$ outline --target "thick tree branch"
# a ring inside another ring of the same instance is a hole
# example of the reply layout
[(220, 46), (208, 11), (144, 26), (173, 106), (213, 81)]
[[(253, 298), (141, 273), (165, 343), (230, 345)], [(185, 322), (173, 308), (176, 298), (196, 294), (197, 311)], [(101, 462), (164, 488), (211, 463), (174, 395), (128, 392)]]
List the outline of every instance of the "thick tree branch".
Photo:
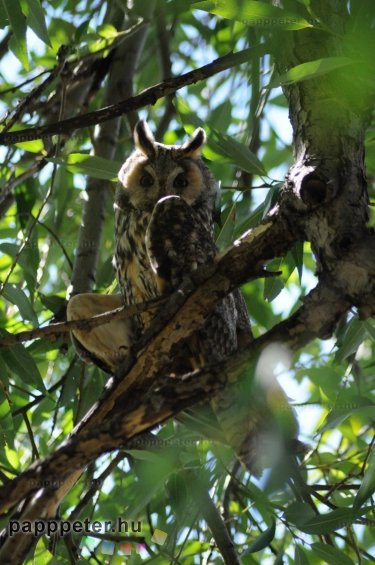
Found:
[[(74, 470), (78, 471), (101, 454), (124, 446), (128, 440), (161, 422), (180, 411), (212, 395), (225, 386), (226, 382), (236, 380), (250, 360), (269, 344), (279, 341), (287, 345), (294, 351), (315, 337), (328, 337), (330, 329), (334, 329), (336, 320), (350, 307), (348, 301), (339, 297), (332, 284), (328, 281), (319, 285), (306, 297), (304, 305), (289, 319), (279, 324), (232, 357), (224, 362), (205, 367), (179, 378), (168, 378), (162, 372), (162, 365), (151, 369), (153, 379), (144, 369), (149, 350), (145, 350), (127, 374), (121, 374), (121, 381), (113, 381), (101, 400), (78, 426), (71, 437), (51, 455), (33, 464), (30, 468), (0, 490), (0, 512), (4, 512), (41, 487), (44, 481), (58, 481), (61, 486)], [(153, 346), (154, 338), (149, 348)], [(154, 374), (159, 368), (159, 374)]]

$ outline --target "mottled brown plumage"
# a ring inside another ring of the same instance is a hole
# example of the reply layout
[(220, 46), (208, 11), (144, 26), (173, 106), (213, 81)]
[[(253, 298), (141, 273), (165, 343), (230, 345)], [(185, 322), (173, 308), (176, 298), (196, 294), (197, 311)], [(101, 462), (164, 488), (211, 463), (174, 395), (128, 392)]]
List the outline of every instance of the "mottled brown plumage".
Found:
[[(204, 131), (200, 128), (195, 131), (191, 139), (181, 146), (168, 146), (156, 142), (144, 121), (136, 125), (135, 138), (136, 149), (124, 164), (119, 174), (120, 184), (116, 196), (115, 209), (116, 239), (115, 262), (118, 279), (126, 305), (145, 301), (169, 293), (178, 287), (189, 274), (199, 266), (213, 260), (217, 252), (213, 236), (216, 190), (212, 175), (200, 157), (200, 151), (205, 139)], [(202, 363), (221, 359), (237, 349), (237, 332), (249, 334), (249, 325), (244, 304), (238, 292), (226, 298), (218, 305), (198, 335), (193, 337), (194, 347), (190, 347), (191, 352), (190, 369)], [(133, 328), (134, 336), (138, 337), (149, 323), (149, 314), (143, 314), (134, 321)], [(174, 370), (180, 373), (189, 366), (188, 359), (183, 359), (180, 369), (174, 359)]]

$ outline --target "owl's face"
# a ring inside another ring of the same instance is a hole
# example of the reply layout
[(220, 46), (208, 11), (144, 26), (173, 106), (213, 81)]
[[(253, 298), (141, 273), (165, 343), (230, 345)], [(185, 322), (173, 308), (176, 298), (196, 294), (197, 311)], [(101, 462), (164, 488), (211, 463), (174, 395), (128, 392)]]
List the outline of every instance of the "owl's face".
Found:
[(175, 195), (180, 197), (192, 206), (200, 206), (205, 205), (214, 210), (215, 189), (211, 174), (200, 158), (201, 149), (206, 137), (202, 128), (198, 128), (187, 142), (182, 145), (169, 146), (156, 142), (146, 122), (141, 121), (136, 125), (134, 136), (136, 149), (125, 162), (120, 171), (119, 178), (121, 185), (117, 195), (117, 202), (121, 208), (129, 206), (139, 211), (151, 211), (159, 200), (166, 196)]

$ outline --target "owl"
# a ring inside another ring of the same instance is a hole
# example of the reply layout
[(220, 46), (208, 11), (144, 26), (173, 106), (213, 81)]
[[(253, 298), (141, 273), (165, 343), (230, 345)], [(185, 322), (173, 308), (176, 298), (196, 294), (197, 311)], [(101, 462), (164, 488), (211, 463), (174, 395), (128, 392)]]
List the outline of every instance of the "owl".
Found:
[[(72, 298), (68, 306), (68, 319), (79, 319), (110, 310), (124, 303), (128, 306), (171, 294), (200, 266), (212, 262), (218, 252), (214, 238), (214, 222), (217, 197), (216, 185), (208, 168), (201, 157), (201, 151), (206, 139), (205, 131), (199, 127), (186, 142), (180, 145), (166, 145), (156, 142), (146, 122), (140, 120), (134, 130), (135, 150), (124, 163), (119, 173), (119, 184), (115, 199), (115, 244), (114, 265), (122, 296), (79, 295)], [(223, 360), (252, 339), (246, 305), (240, 291), (236, 290), (217, 303), (201, 328), (185, 341), (176, 345), (170, 356), (169, 366), (163, 372), (180, 375), (205, 365)], [(74, 331), (74, 337), (82, 353), (111, 373), (116, 372), (119, 362), (148, 327), (155, 313), (143, 312), (129, 320), (119, 320), (96, 328), (89, 332)], [(229, 388), (207, 403), (216, 426), (221, 428), (226, 441), (235, 448), (240, 459), (253, 471), (259, 471), (258, 452), (260, 420), (259, 412), (250, 413), (248, 407), (239, 411), (235, 390)]]

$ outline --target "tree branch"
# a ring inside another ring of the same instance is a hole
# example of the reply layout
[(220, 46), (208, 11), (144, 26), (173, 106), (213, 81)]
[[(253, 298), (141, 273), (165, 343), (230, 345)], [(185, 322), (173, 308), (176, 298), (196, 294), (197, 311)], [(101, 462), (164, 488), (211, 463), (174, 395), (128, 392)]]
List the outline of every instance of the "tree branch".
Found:
[(50, 341), (55, 341), (60, 334), (70, 332), (75, 329), (86, 331), (98, 326), (109, 323), (115, 319), (127, 319), (139, 313), (151, 310), (157, 307), (168, 299), (162, 298), (142, 303), (120, 307), (113, 310), (84, 319), (53, 323), (45, 327), (28, 330), (14, 334), (10, 334), (0, 337), (0, 347), (7, 347), (24, 342), (39, 338), (50, 338)]
[(0, 134), (0, 144), (7, 145), (24, 141), (47, 138), (57, 134), (69, 133), (75, 130), (104, 122), (145, 106), (154, 104), (158, 99), (172, 94), (184, 87), (205, 79), (217, 73), (248, 61), (249, 56), (255, 52), (264, 53), (265, 47), (259, 46), (255, 48), (249, 48), (234, 54), (230, 53), (204, 66), (179, 76), (171, 78), (146, 89), (136, 96), (128, 98), (116, 104), (110, 105), (99, 110), (64, 120), (48, 125)]

